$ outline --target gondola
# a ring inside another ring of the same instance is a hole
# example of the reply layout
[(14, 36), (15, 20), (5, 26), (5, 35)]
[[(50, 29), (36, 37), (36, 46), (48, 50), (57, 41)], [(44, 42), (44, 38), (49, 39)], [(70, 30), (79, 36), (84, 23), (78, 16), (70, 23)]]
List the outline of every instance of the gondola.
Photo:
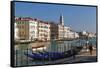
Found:
[(32, 58), (36, 60), (55, 60), (63, 58), (66, 58), (71, 56), (75, 54), (76, 53), (71, 51), (73, 50), (69, 50), (69, 51), (59, 53), (55, 52), (57, 53), (53, 52), (41, 53), (42, 54), (36, 53), (29, 54), (25, 53), (26, 56)]
[(75, 55), (79, 53), (78, 52), (82, 49), (82, 47), (78, 47), (78, 49), (72, 49), (67, 51), (61, 52), (44, 52), (32, 53), (28, 54), (30, 53), (24, 53), (26, 56), (31, 58), (35, 60), (55, 60), (65, 58), (67, 58)]

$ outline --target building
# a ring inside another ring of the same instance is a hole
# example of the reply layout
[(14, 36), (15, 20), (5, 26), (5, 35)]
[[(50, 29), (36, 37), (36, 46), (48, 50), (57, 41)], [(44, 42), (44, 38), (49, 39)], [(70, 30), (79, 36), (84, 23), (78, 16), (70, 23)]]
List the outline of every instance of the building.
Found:
[(17, 23), (14, 23), (14, 28), (15, 26), (14, 32), (14, 36), (15, 40), (18, 40), (19, 39), (18, 32), (18, 28)]
[(64, 37), (64, 20), (63, 15), (60, 15), (60, 21), (58, 25), (58, 39), (63, 39)]
[(82, 31), (82, 35), (87, 36), (88, 34), (88, 32), (84, 31)]
[(61, 14), (60, 17), (60, 25), (64, 26), (64, 21), (63, 14)]
[(38, 23), (37, 19), (31, 19), (33, 20), (29, 20), (29, 38), (30, 40), (34, 40), (38, 39)]
[(96, 37), (95, 33), (91, 33), (93, 32), (89, 33), (88, 32), (88, 37), (92, 37), (90, 38), (95, 37)]
[[(17, 39), (17, 37), (21, 40), (37, 40), (35, 39), (40, 40), (44, 40), (42, 41), (46, 40), (50, 40), (50, 24), (47, 22), (46, 22), (39, 20), (27, 17), (23, 18), (16, 18), (15, 21), (16, 25), (15, 26), (17, 25), (18, 26), (14, 29), (16, 29), (15, 32), (16, 30), (15, 34), (16, 32), (15, 36)], [(18, 35), (17, 36), (17, 34), (18, 34)]]
[(58, 25), (56, 23), (52, 22), (50, 22), (50, 30), (51, 34), (50, 32), (50, 38), (53, 39), (58, 39)]
[(64, 26), (63, 26), (59, 24), (58, 25), (58, 39), (63, 39), (64, 37)]
[[(17, 32), (18, 30), (17, 35), (19, 40), (28, 40), (29, 38), (29, 20), (28, 20), (21, 18), (17, 18), (16, 17), (15, 22), (17, 26)], [(15, 33), (15, 35), (16, 35), (16, 34)]]
[[(57, 40), (65, 39), (74, 38), (78, 38), (79, 37), (78, 33), (75, 32), (70, 29), (70, 27), (66, 27), (64, 24), (64, 19), (62, 13), (60, 16), (59, 23), (52, 22), (48, 22), (40, 20), (34, 18), (26, 17), (22, 18), (18, 17), (20, 18), (16, 17), (15, 20), (15, 39), (23, 40), (27, 40), (31, 41), (34, 40), (47, 41), (53, 39), (59, 39)], [(86, 34), (84, 31), (83, 34)]]
[[(15, 22), (17, 26), (17, 34), (19, 35), (17, 35), (20, 40), (33, 40), (37, 38), (39, 36), (37, 34), (38, 30), (37, 32), (37, 27), (38, 23), (36, 19), (28, 18), (30, 17), (27, 17), (23, 18), (17, 18), (16, 17)], [(16, 29), (16, 28), (15, 27), (15, 29)], [(15, 33), (15, 35), (16, 35), (16, 34)]]
[(75, 32), (74, 33), (74, 38), (79, 38), (79, 33)]
[(62, 14), (60, 17), (60, 23), (58, 25), (58, 39), (68, 39), (79, 38), (79, 37), (78, 33), (74, 32), (69, 28), (71, 27), (66, 27), (64, 24), (64, 19)]
[(68, 27), (64, 26), (64, 38), (67, 39), (69, 35), (70, 31), (70, 27)]
[(47, 22), (39, 20), (38, 23), (38, 40), (45, 41), (50, 40), (50, 24)]

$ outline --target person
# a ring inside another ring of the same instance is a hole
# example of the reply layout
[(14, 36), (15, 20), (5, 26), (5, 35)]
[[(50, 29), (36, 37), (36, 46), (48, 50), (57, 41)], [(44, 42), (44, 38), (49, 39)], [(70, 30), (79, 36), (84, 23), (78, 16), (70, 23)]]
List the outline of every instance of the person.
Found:
[(89, 46), (89, 51), (92, 56), (92, 54), (93, 48), (91, 43)]
[(77, 50), (73, 49), (72, 50), (73, 59), (77, 58), (76, 57), (76, 51)]

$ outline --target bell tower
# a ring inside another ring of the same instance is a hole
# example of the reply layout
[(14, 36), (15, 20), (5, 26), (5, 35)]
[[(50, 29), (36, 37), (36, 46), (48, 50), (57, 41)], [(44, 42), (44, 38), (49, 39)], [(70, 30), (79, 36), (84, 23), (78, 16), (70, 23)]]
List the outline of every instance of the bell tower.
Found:
[(63, 14), (61, 14), (60, 17), (60, 24), (64, 26), (64, 21)]

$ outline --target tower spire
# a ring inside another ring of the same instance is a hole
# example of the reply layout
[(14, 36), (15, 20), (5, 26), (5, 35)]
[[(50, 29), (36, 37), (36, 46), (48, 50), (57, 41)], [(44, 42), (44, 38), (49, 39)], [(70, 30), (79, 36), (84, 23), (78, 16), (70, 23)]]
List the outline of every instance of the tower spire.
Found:
[(63, 14), (61, 14), (60, 17), (60, 24), (63, 25), (64, 25), (64, 21)]

